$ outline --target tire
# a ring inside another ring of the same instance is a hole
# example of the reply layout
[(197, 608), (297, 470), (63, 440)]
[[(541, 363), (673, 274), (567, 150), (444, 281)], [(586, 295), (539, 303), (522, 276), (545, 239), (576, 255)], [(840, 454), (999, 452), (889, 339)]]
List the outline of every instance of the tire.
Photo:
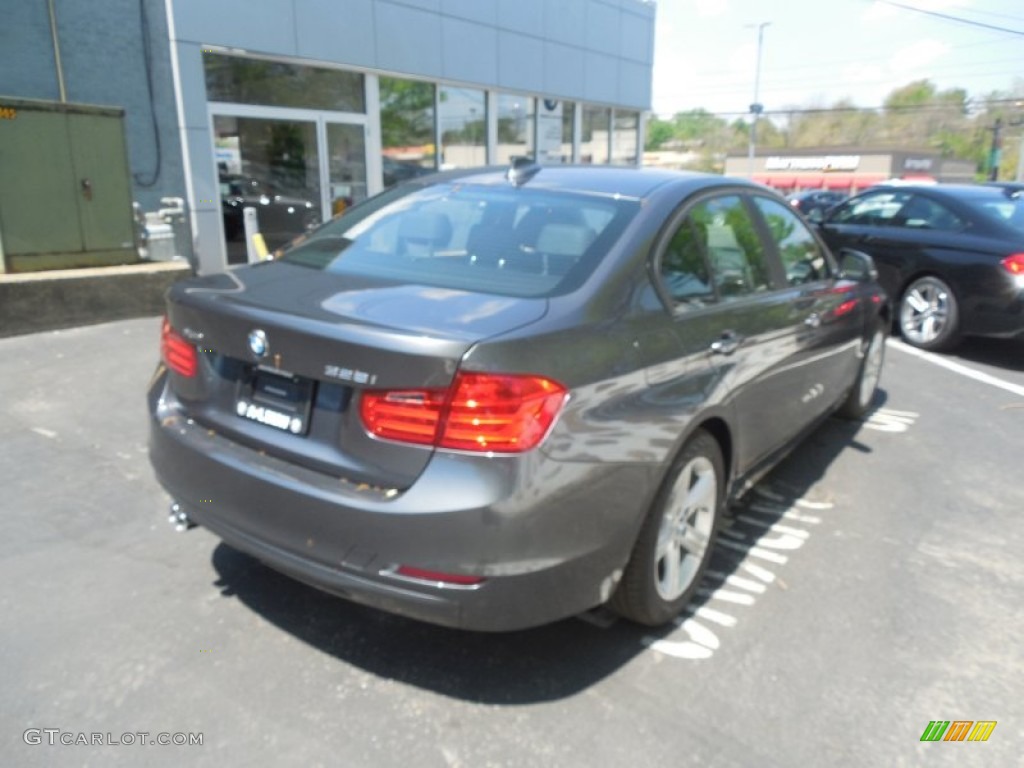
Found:
[(609, 603), (610, 608), (623, 617), (644, 625), (659, 626), (675, 618), (691, 599), (701, 580), (710, 558), (723, 511), (725, 482), (724, 462), (718, 442), (707, 432), (699, 429), (687, 442), (673, 463), (666, 480), (645, 520), (622, 578)]
[(846, 399), (839, 409), (839, 415), (854, 420), (862, 419), (871, 409), (880, 379), (884, 361), (887, 322), (880, 319), (870, 337), (854, 383)]
[(904, 291), (900, 300), (898, 316), (900, 331), (905, 342), (921, 349), (934, 351), (951, 349), (959, 340), (959, 311), (957, 299), (951, 287), (938, 277), (928, 275), (918, 278), (911, 282)]

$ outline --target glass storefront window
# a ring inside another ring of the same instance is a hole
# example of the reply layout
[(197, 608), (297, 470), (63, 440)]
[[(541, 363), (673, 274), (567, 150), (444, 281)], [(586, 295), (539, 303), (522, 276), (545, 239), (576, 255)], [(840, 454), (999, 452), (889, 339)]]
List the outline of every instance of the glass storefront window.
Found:
[(582, 115), (580, 158), (583, 163), (605, 164), (609, 163), (609, 142), (611, 110), (607, 108), (584, 105)]
[(619, 165), (636, 165), (638, 142), (639, 114), (635, 112), (624, 112), (616, 110), (614, 117), (613, 146), (612, 153), (612, 163)]
[(562, 103), (562, 152), (561, 154), (563, 163), (571, 163), (573, 160), (573, 146), (574, 136), (575, 114), (576, 106), (575, 102), (566, 101)]
[(497, 98), (497, 143), (496, 162), (500, 165), (510, 164), (512, 159), (518, 157), (535, 158), (534, 143), (535, 98), (511, 94), (499, 94)]
[(441, 139), (441, 165), (443, 169), (472, 167), (486, 165), (487, 121), (485, 95), (481, 90), (441, 86), (439, 96), (440, 105), (439, 116)]
[(366, 159), (364, 129), (362, 125), (346, 124), (327, 122), (326, 129), (331, 215), (337, 215), (352, 205), (367, 198)]
[(417, 176), (431, 172), (436, 169), (435, 124), (435, 86), (430, 83), (405, 80), (381, 76), (379, 82), (382, 159), (384, 188)]
[(316, 126), (315, 122), (221, 116), (214, 116), (215, 152), (218, 169), (222, 215), (229, 263), (238, 263), (247, 260), (243, 220), (245, 207), (256, 209), (258, 227), (269, 250), (274, 250), (321, 221), (321, 191)]
[(205, 52), (203, 58), (208, 101), (365, 113), (364, 77), (360, 73), (306, 66)]
[(538, 99), (538, 117), (537, 160), (543, 164), (571, 163), (572, 159), (572, 150), (574, 103), (569, 101), (561, 101), (553, 99)]

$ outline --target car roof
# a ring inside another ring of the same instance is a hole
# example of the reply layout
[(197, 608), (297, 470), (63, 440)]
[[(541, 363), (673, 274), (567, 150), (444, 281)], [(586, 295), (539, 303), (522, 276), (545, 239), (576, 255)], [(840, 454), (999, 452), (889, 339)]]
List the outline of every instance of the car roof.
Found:
[[(530, 174), (522, 184), (526, 187), (589, 194), (617, 195), (621, 197), (641, 199), (648, 197), (660, 188), (670, 185), (691, 186), (695, 189), (727, 183), (760, 188), (747, 180), (705, 173), (646, 168), (584, 165), (529, 166)], [(418, 179), (420, 183), (455, 181), (485, 185), (509, 185), (508, 166), (502, 166), (446, 172)]]
[[(939, 184), (904, 184), (891, 186), (893, 190), (915, 192), (945, 196), (961, 199), (992, 197), (1001, 194), (1005, 194), (1005, 189), (1001, 187), (982, 184), (966, 184), (943, 183)], [(887, 185), (881, 184), (870, 188), (864, 192), (886, 189)]]

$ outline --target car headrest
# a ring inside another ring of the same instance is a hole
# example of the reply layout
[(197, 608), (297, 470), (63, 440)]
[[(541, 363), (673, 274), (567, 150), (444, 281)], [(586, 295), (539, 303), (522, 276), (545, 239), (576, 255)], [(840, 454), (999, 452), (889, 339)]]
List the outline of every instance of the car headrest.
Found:
[(452, 226), (448, 217), (442, 214), (419, 211), (405, 213), (399, 224), (398, 237), (402, 240), (426, 244), (432, 247), (446, 246), (452, 237)]
[(584, 253), (594, 238), (594, 233), (589, 227), (579, 224), (549, 223), (542, 228), (537, 240), (536, 251), (552, 255), (579, 257)]

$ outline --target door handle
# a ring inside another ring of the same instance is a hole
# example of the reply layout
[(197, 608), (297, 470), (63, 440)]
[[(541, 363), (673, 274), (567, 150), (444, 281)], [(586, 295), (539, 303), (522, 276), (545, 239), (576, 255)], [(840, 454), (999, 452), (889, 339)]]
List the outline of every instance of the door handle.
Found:
[(816, 328), (820, 327), (821, 323), (821, 318), (818, 313), (814, 312), (807, 316), (804, 321), (805, 325), (811, 328)]
[(82, 178), (80, 181), (81, 190), (85, 199), (90, 201), (92, 200), (93, 186), (91, 180), (88, 178)]
[(721, 337), (710, 344), (710, 349), (714, 354), (731, 355), (736, 351), (742, 342), (742, 338), (733, 331), (727, 331), (722, 333)]

